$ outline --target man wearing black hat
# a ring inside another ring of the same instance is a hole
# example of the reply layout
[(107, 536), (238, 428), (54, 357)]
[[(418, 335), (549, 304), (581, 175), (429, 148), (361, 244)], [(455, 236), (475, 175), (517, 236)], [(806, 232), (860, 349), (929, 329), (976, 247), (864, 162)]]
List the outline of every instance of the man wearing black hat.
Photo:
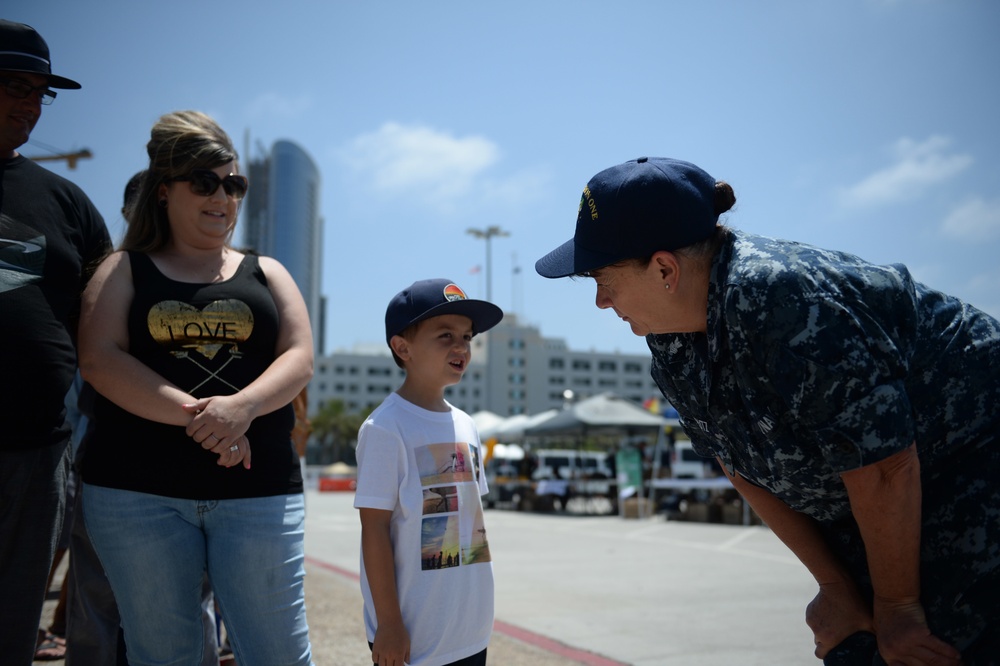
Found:
[(0, 628), (0, 658), (5, 664), (28, 665), (32, 663), (48, 574), (64, 513), (70, 427), (65, 422), (64, 400), (76, 369), (75, 322), (81, 293), (89, 271), (110, 248), (110, 238), (103, 219), (86, 195), (74, 184), (42, 168), (16, 152), (27, 141), (45, 105), (53, 103), (57, 89), (80, 89), (78, 82), (52, 74), (47, 43), (31, 26), (0, 19), (0, 430)]

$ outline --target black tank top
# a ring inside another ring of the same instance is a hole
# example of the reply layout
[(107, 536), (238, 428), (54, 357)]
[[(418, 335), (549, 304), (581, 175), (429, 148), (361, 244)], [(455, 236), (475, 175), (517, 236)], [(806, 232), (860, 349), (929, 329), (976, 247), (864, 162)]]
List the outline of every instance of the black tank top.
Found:
[[(129, 311), (129, 353), (178, 387), (198, 398), (236, 393), (260, 375), (274, 360), (279, 324), (278, 312), (256, 256), (245, 256), (233, 277), (222, 282), (206, 284), (178, 282), (165, 277), (145, 253), (129, 252), (135, 295)], [(95, 406), (95, 418), (82, 463), (83, 480), (91, 484), (179, 498), (200, 499), (225, 499), (259, 497), (302, 492), (302, 482), (298, 458), (290, 439), (295, 415), (291, 404), (254, 420), (246, 434), (252, 450), (252, 469), (219, 467), (217, 454), (206, 451), (186, 434), (184, 428), (150, 421), (129, 413), (100, 395)]]

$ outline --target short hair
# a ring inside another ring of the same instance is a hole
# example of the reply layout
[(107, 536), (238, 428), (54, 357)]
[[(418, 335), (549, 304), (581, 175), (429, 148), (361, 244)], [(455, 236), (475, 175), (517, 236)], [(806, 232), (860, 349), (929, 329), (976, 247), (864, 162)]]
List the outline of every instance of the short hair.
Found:
[(132, 209), (136, 203), (141, 185), (142, 178), (143, 178), (147, 170), (140, 170), (129, 179), (124, 189), (123, 198), (122, 215), (128, 222)]

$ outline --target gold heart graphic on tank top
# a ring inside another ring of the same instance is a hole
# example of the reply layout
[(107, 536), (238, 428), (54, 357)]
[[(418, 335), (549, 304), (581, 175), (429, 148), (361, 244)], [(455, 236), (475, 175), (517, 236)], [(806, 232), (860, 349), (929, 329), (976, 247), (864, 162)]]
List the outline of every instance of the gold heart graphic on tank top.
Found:
[(234, 346), (248, 339), (253, 329), (253, 315), (249, 307), (243, 302), (232, 298), (213, 302), (200, 309), (180, 301), (163, 301), (152, 306), (147, 317), (148, 330), (155, 341), (170, 348), (192, 349), (211, 360), (225, 345)]

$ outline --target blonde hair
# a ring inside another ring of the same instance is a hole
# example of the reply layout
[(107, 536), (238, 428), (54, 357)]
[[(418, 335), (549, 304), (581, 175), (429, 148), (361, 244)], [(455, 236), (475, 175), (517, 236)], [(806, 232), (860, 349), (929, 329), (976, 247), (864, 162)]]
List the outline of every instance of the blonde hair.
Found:
[(166, 208), (160, 204), (158, 193), (160, 185), (188, 175), (195, 168), (211, 169), (238, 160), (238, 155), (229, 137), (210, 116), (198, 111), (178, 111), (161, 116), (153, 126), (147, 148), (149, 164), (134, 204), (128, 212), (128, 225), (120, 249), (150, 252), (163, 248), (171, 238)]

